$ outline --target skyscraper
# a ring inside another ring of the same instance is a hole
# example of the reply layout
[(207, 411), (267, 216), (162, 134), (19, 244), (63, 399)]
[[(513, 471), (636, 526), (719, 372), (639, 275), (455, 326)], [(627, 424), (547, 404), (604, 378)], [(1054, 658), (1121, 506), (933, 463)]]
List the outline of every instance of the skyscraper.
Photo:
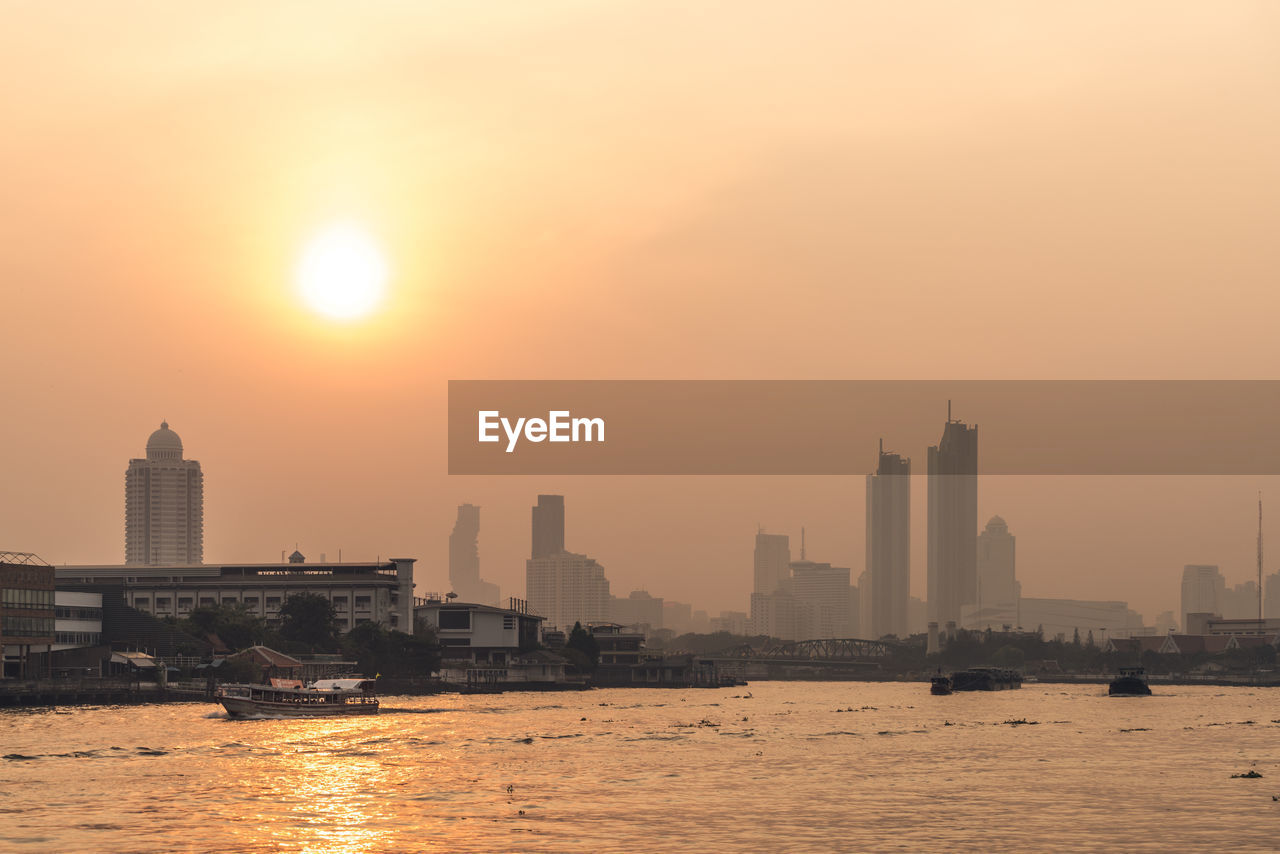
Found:
[(895, 454), (885, 452), (881, 443), (876, 473), (866, 477), (866, 528), (865, 551), (870, 590), (859, 590), (862, 597), (870, 596), (870, 602), (863, 606), (870, 619), (870, 625), (861, 628), (871, 639), (889, 635), (906, 637), (908, 633), (907, 609), (910, 592), (910, 460)]
[(940, 443), (928, 449), (928, 528), (927, 555), (929, 619), (944, 625), (952, 621), (960, 624), (962, 607), (977, 602), (976, 553), (977, 523), (977, 475), (978, 445), (977, 426), (970, 427), (958, 420), (952, 420), (948, 403), (948, 419)]
[(602, 566), (587, 556), (562, 551), (554, 555), (528, 559), (526, 563), (526, 596), (529, 607), (534, 613), (546, 618), (548, 625), (569, 630), (575, 623), (604, 622), (611, 620), (611, 604), (610, 585)]
[(790, 561), (789, 539), (788, 535), (768, 534), (761, 531), (755, 536), (753, 592), (762, 595), (770, 595), (785, 587), (790, 577)]
[(532, 508), (532, 542), (531, 557), (535, 559), (552, 556), (565, 551), (565, 517), (564, 498), (560, 495), (538, 495), (537, 505)]
[(977, 539), (978, 604), (981, 608), (1007, 606), (1016, 603), (1020, 593), (1020, 588), (1016, 580), (1015, 567), (1015, 555), (1016, 537), (1009, 533), (1008, 524), (999, 516), (993, 516)]
[(1225, 586), (1225, 581), (1217, 565), (1185, 565), (1181, 585), (1181, 610), (1180, 615), (1185, 632), (1187, 625), (1187, 615), (1193, 613), (1205, 613), (1221, 616), (1223, 612), (1222, 603)]
[(480, 576), (480, 566), (478, 546), (478, 537), (480, 526), (480, 507), (468, 503), (459, 506), (455, 523), (449, 539), (449, 576), (452, 589), (463, 601), (494, 605), (500, 604), (498, 585), (486, 582)]
[(178, 435), (163, 421), (160, 428), (152, 433), (146, 444), (146, 459), (130, 459), (126, 477), (126, 564), (164, 564), (169, 565), (200, 564), (203, 560), (203, 478), (199, 461), (183, 459), (183, 445)]

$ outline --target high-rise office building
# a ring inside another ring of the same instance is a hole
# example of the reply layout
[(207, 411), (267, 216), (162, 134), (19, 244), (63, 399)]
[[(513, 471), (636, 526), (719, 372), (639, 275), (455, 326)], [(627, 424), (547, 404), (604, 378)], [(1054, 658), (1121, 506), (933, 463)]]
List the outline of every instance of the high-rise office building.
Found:
[(1181, 607), (1180, 616), (1184, 630), (1187, 625), (1187, 614), (1196, 613), (1222, 615), (1222, 603), (1225, 581), (1217, 565), (1185, 565), (1181, 585)]
[(863, 632), (874, 638), (890, 635), (906, 637), (908, 629), (907, 607), (910, 593), (910, 460), (884, 451), (882, 442), (876, 472), (866, 477), (865, 536), (866, 566), (870, 590), (859, 590), (862, 597), (870, 596), (870, 602), (863, 606), (871, 621), (861, 626)]
[(948, 404), (948, 419), (940, 443), (928, 449), (928, 525), (927, 558), (929, 619), (943, 625), (953, 621), (960, 624), (962, 606), (976, 604), (977, 592), (976, 556), (977, 552), (977, 479), (978, 441), (977, 426), (967, 427), (963, 422), (951, 419)]
[(851, 570), (846, 567), (835, 567), (830, 564), (802, 560), (790, 563), (791, 579), (791, 592), (797, 606), (797, 632), (800, 639), (838, 638), (852, 637), (856, 619), (857, 599), (850, 584)]
[(1017, 602), (1020, 592), (1020, 586), (1016, 580), (1015, 569), (1015, 555), (1016, 537), (1009, 533), (1008, 524), (999, 516), (993, 516), (977, 539), (978, 596), (976, 603), (980, 608), (1009, 605)]
[(560, 495), (538, 495), (537, 505), (532, 508), (532, 542), (531, 557), (535, 559), (552, 556), (565, 551), (565, 516), (564, 497)]
[(480, 507), (468, 503), (459, 506), (454, 527), (449, 538), (449, 574), (451, 589), (465, 602), (500, 605), (498, 585), (483, 581), (481, 577), (478, 544), (478, 536), (480, 528)]
[(753, 592), (762, 595), (771, 595), (787, 585), (790, 574), (789, 566), (791, 561), (788, 535), (768, 534), (762, 531), (757, 533), (755, 542)]
[(610, 584), (601, 565), (587, 556), (570, 553), (563, 550), (553, 555), (529, 559), (526, 563), (526, 596), (530, 610), (546, 619), (548, 627), (571, 628), (576, 623), (609, 622), (611, 618)]
[(200, 564), (203, 560), (203, 478), (199, 461), (183, 459), (183, 445), (178, 435), (163, 421), (160, 428), (152, 433), (147, 442), (145, 459), (130, 460), (126, 476), (126, 564), (153, 564), (176, 565)]

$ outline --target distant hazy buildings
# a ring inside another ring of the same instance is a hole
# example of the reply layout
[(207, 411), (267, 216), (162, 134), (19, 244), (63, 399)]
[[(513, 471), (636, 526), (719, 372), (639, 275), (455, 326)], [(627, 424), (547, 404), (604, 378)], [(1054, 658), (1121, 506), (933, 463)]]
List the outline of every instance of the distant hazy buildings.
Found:
[(1187, 625), (1187, 615), (1191, 613), (1204, 613), (1222, 615), (1222, 601), (1225, 582), (1217, 565), (1185, 565), (1181, 585), (1181, 607), (1179, 615), (1184, 627)]
[(751, 597), (751, 610), (749, 628), (749, 635), (763, 635), (786, 641), (799, 639), (799, 623), (798, 604), (795, 599), (789, 592), (784, 590), (768, 595), (753, 593)]
[(126, 476), (126, 563), (145, 565), (176, 565), (199, 564), (203, 559), (203, 478), (199, 461), (183, 459), (183, 445), (178, 435), (163, 421), (160, 428), (152, 433), (147, 442), (145, 459), (130, 460)]
[(571, 553), (565, 550), (565, 507), (563, 495), (539, 495), (532, 512), (531, 558), (526, 561), (526, 597), (529, 609), (534, 613), (544, 617), (548, 628), (571, 629), (576, 621), (583, 624), (612, 622), (612, 599), (608, 580), (601, 565), (585, 555)]
[(778, 631), (787, 632), (787, 639), (794, 639), (796, 630), (795, 604), (789, 593), (791, 556), (788, 535), (768, 534), (761, 530), (756, 535), (753, 559), (753, 592), (751, 596), (748, 630), (750, 634), (783, 637)]
[(856, 636), (857, 600), (856, 591), (850, 585), (850, 568), (805, 560), (791, 562), (790, 590), (796, 606), (796, 639), (844, 638)]
[(1028, 630), (1042, 629), (1045, 638), (1051, 640), (1059, 635), (1069, 642), (1077, 629), (1083, 639), (1092, 630), (1099, 645), (1103, 642), (1103, 633), (1108, 638), (1121, 638), (1151, 633), (1151, 629), (1144, 627), (1142, 616), (1128, 607), (1126, 602), (1023, 597), (1020, 601), (1021, 625)]
[(769, 595), (785, 587), (790, 576), (789, 566), (791, 561), (788, 535), (767, 534), (761, 531), (756, 534), (754, 557), (754, 577), (753, 592), (757, 594)]
[(749, 630), (749, 613), (739, 611), (723, 610), (718, 617), (711, 618), (710, 627), (712, 632), (725, 632), (735, 635), (747, 635)]
[(1224, 586), (1222, 591), (1221, 610), (1220, 615), (1227, 619), (1256, 619), (1258, 615), (1258, 592), (1257, 581), (1250, 580), (1231, 587)]
[(980, 607), (1015, 605), (1020, 596), (1020, 588), (1015, 575), (1015, 552), (1016, 538), (1009, 531), (1007, 523), (999, 516), (993, 516), (977, 539), (977, 565), (978, 585), (976, 602)]
[(532, 508), (532, 539), (531, 557), (535, 559), (557, 555), (565, 550), (565, 512), (564, 497), (560, 495), (537, 495), (537, 505)]
[(557, 554), (529, 559), (526, 563), (526, 596), (530, 610), (546, 619), (548, 626), (570, 629), (576, 623), (611, 622), (611, 600), (609, 582), (601, 565), (587, 556), (562, 551)]
[(649, 631), (664, 628), (664, 600), (660, 597), (654, 597), (644, 590), (634, 590), (625, 598), (611, 597), (611, 621), (624, 626), (647, 626)]
[(977, 576), (976, 571), (978, 434), (976, 426), (969, 427), (960, 421), (950, 419), (950, 409), (940, 444), (928, 448), (928, 525), (927, 558), (929, 619), (944, 624), (961, 621), (963, 606), (977, 602)]
[(480, 507), (468, 503), (459, 506), (454, 527), (449, 538), (449, 574), (451, 589), (465, 602), (498, 605), (500, 592), (497, 585), (485, 581), (481, 578), (478, 542), (480, 526)]
[(1280, 618), (1280, 571), (1266, 576), (1265, 581), (1264, 616), (1268, 618)]
[(910, 460), (884, 451), (881, 444), (876, 473), (866, 477), (865, 534), (866, 567), (869, 573), (867, 588), (859, 583), (859, 594), (864, 600), (863, 609), (870, 621), (861, 623), (862, 632), (875, 639), (889, 634), (905, 638), (908, 628), (908, 603), (910, 592)]

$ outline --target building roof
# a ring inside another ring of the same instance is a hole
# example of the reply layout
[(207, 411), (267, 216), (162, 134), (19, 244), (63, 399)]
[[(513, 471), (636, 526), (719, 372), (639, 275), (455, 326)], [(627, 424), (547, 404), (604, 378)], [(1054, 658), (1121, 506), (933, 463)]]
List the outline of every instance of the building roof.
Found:
[(151, 434), (146, 445), (147, 459), (170, 458), (182, 458), (183, 447), (180, 437), (169, 428), (167, 421), (162, 421), (160, 428)]
[(281, 668), (302, 668), (304, 663), (285, 654), (261, 645), (256, 645), (236, 654), (231, 658), (249, 658), (262, 665)]
[(482, 611), (539, 620), (547, 619), (534, 613), (480, 603), (470, 603), (458, 601), (440, 601), (432, 599), (414, 606), (414, 611), (435, 608), (441, 608), (456, 609), (465, 608), (469, 610)]
[(1118, 652), (1125, 652), (1133, 654), (1141, 654), (1149, 651), (1160, 652), (1166, 643), (1167, 635), (1140, 635), (1127, 638), (1109, 638), (1106, 643), (1106, 649)]
[(1220, 653), (1231, 647), (1232, 636), (1226, 635), (1199, 635), (1171, 634), (1166, 636), (1160, 652), (1165, 653), (1174, 653), (1186, 655), (1201, 653), (1212, 654)]

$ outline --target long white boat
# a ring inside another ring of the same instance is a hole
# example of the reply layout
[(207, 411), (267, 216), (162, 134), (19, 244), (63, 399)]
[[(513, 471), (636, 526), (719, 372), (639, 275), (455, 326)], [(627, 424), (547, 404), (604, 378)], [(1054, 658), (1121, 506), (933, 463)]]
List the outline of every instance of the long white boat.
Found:
[(374, 680), (355, 678), (318, 680), (307, 686), (296, 680), (272, 679), (270, 685), (254, 684), (228, 684), (220, 687), (218, 698), (231, 718), (284, 717), (320, 717), (376, 714), (380, 706), (374, 692)]

